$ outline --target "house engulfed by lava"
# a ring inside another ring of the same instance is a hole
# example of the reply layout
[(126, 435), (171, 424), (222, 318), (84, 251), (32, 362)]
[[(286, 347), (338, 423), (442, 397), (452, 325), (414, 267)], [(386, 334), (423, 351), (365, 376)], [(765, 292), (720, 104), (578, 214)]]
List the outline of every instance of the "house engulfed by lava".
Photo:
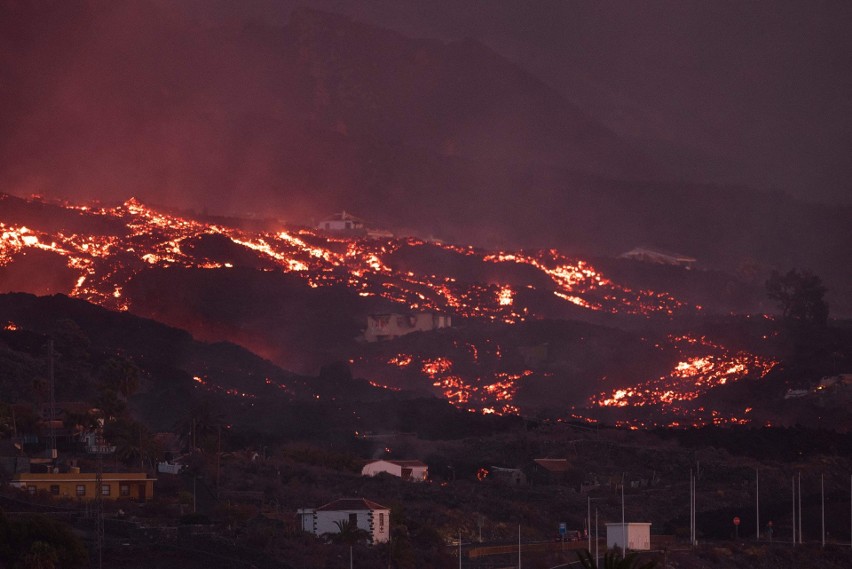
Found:
[(452, 323), (450, 315), (444, 315), (427, 312), (422, 312), (409, 315), (396, 313), (378, 314), (372, 314), (367, 317), (367, 327), (362, 338), (368, 342), (374, 342), (394, 339), (414, 332), (429, 331), (451, 327)]
[(648, 263), (678, 266), (689, 269), (695, 265), (696, 259), (682, 254), (646, 247), (637, 247), (620, 255), (619, 258), (625, 259), (629, 259)]

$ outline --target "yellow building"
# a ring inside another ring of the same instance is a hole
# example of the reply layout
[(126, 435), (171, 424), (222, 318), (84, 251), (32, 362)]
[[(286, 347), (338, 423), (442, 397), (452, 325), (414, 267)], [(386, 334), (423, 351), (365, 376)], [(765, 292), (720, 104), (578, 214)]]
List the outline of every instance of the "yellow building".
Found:
[[(12, 486), (26, 490), (33, 494), (39, 491), (43, 491), (58, 497), (90, 500), (96, 498), (96, 473), (89, 473), (71, 472), (67, 473), (54, 473), (42, 474), (24, 473), (13, 475), (11, 482)], [(139, 501), (146, 501), (153, 499), (153, 488), (154, 478), (150, 478), (144, 473), (103, 473), (102, 478), (101, 495), (103, 499), (127, 499)]]

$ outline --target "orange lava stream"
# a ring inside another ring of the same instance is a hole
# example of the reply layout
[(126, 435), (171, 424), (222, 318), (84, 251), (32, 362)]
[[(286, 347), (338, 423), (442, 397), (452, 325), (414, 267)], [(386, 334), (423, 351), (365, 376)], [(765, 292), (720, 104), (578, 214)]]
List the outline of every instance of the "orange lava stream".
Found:
[(506, 285), (458, 282), (453, 278), (395, 270), (389, 260), (393, 253), (402, 249), (428, 245), (461, 255), (476, 257), (486, 262), (529, 265), (548, 276), (556, 288), (552, 294), (584, 309), (647, 315), (656, 314), (669, 315), (687, 306), (666, 293), (643, 291), (636, 292), (613, 283), (583, 261), (572, 261), (553, 250), (537, 252), (489, 252), (452, 244), (431, 243), (411, 238), (388, 239), (344, 238), (307, 229), (253, 232), (217, 224), (210, 224), (155, 210), (134, 199), (116, 207), (63, 204), (58, 205), (83, 216), (108, 218), (124, 225), (128, 231), (121, 235), (84, 235), (42, 231), (37, 228), (7, 225), (0, 220), (0, 268), (32, 248), (47, 251), (66, 257), (67, 266), (78, 274), (75, 283), (69, 294), (113, 309), (126, 310), (132, 307), (124, 292), (131, 279), (140, 272), (153, 267), (180, 267), (212, 270), (233, 268), (236, 262), (227, 258), (205, 258), (192, 251), (191, 245), (209, 237), (224, 238), (277, 270), (300, 275), (310, 287), (339, 285), (349, 287), (362, 297), (378, 296), (402, 305), (407, 310), (447, 313), (461, 317), (513, 323), (537, 317), (519, 299), (517, 288)]

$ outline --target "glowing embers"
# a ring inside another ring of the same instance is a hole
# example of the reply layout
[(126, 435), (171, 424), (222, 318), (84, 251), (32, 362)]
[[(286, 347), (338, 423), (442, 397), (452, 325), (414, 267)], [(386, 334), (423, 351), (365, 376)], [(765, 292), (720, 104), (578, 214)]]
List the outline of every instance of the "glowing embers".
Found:
[[(670, 314), (684, 306), (666, 293), (635, 292), (610, 282), (584, 261), (572, 261), (552, 250), (529, 253), (489, 252), (463, 246), (426, 242), (416, 239), (350, 239), (320, 235), (304, 228), (297, 231), (252, 232), (188, 219), (154, 210), (133, 199), (117, 207), (63, 205), (83, 217), (108, 218), (126, 227), (126, 233), (84, 235), (40, 232), (31, 228), (0, 225), (0, 267), (11, 262), (14, 256), (31, 247), (53, 252), (66, 258), (67, 266), (78, 273), (70, 294), (110, 308), (127, 309), (132, 301), (121, 292), (138, 272), (155, 267), (173, 267), (214, 270), (245, 266), (266, 271), (282, 271), (303, 277), (307, 287), (346, 286), (363, 298), (380, 297), (411, 310), (441, 313), (465, 318), (514, 323), (544, 315), (548, 308), (531, 309), (530, 299), (551, 293), (583, 309), (640, 314)], [(392, 262), (394, 253), (428, 246), (479, 262), (520, 264), (535, 268), (552, 281), (555, 289), (537, 292), (534, 284), (486, 284), (479, 282), (462, 282), (452, 277), (395, 268)]]
[[(501, 346), (487, 339), (482, 345), (455, 340), (451, 349), (446, 351), (452, 355), (431, 356), (423, 354), (400, 353), (395, 355), (376, 358), (372, 362), (370, 375), (379, 376), (388, 375), (381, 370), (395, 370), (406, 378), (403, 382), (409, 385), (418, 378), (436, 390), (453, 405), (464, 410), (486, 414), (516, 414), (520, 412), (515, 403), (517, 392), (523, 380), (533, 375), (533, 371), (528, 369), (516, 370), (503, 369)], [(371, 382), (384, 387), (385, 383)]]
[(668, 374), (633, 386), (617, 389), (591, 398), (590, 405), (600, 407), (654, 407), (665, 415), (674, 415), (691, 418), (700, 424), (713, 423), (740, 423), (749, 419), (740, 416), (726, 416), (718, 411), (711, 411), (708, 417), (703, 408), (693, 404), (710, 390), (749, 377), (762, 378), (776, 365), (776, 361), (746, 352), (730, 350), (703, 337), (683, 336), (669, 336), (667, 346), (657, 346), (663, 349), (673, 349), (678, 359)]
[(530, 265), (548, 276), (556, 287), (552, 294), (579, 307), (591, 310), (644, 315), (661, 314), (669, 316), (687, 306), (669, 294), (643, 290), (637, 292), (614, 283), (602, 275), (589, 264), (581, 260), (571, 260), (552, 249), (535, 253), (512, 253), (504, 252), (484, 255), (483, 260), (487, 262)]

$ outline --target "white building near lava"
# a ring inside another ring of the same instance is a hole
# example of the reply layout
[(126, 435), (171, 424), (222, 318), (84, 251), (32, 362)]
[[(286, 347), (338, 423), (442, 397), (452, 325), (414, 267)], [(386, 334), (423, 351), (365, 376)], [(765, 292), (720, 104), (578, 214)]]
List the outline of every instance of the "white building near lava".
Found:
[(369, 500), (361, 498), (340, 499), (315, 509), (301, 509), (297, 510), (300, 528), (304, 531), (318, 535), (340, 533), (340, 523), (348, 523), (368, 532), (371, 544), (389, 542), (390, 530), (390, 509)]
[(400, 478), (407, 481), (420, 482), (425, 481), (428, 476), (428, 466), (424, 463), (418, 460), (387, 460), (381, 459), (368, 462), (362, 469), (362, 476), (375, 476), (381, 473), (386, 473)]

